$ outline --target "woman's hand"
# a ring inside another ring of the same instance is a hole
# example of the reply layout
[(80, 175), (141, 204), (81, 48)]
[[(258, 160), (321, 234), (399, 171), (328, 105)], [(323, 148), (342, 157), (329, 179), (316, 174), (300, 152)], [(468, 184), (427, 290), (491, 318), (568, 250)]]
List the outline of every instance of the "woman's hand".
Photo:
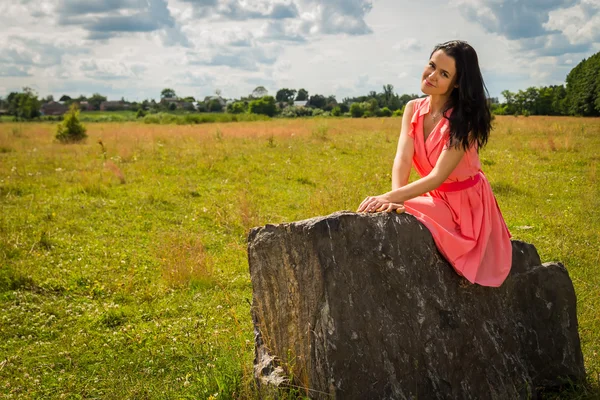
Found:
[(365, 199), (360, 205), (357, 212), (389, 212), (396, 211), (398, 214), (405, 211), (403, 204), (395, 203), (389, 201), (385, 195), (378, 196), (370, 196)]

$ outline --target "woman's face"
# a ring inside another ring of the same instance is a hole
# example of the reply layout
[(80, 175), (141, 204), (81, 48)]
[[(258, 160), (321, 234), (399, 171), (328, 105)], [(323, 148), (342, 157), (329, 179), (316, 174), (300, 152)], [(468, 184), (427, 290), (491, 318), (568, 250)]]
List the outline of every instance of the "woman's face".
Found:
[(449, 56), (442, 50), (438, 50), (433, 53), (428, 63), (424, 69), (422, 77), (421, 88), (422, 92), (429, 95), (449, 95), (456, 86), (456, 67), (454, 58)]

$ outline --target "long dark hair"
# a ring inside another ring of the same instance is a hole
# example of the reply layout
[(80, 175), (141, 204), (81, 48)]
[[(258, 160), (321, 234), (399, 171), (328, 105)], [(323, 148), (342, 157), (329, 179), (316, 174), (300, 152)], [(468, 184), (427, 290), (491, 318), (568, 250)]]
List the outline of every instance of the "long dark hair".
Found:
[(488, 92), (481, 73), (476, 52), (467, 42), (455, 40), (436, 45), (430, 55), (440, 50), (455, 60), (457, 78), (455, 83), (459, 87), (452, 90), (449, 100), (444, 109), (444, 114), (452, 107), (453, 113), (447, 117), (450, 122), (450, 146), (466, 150), (476, 143), (478, 150), (486, 144), (491, 130), (491, 114), (488, 102)]

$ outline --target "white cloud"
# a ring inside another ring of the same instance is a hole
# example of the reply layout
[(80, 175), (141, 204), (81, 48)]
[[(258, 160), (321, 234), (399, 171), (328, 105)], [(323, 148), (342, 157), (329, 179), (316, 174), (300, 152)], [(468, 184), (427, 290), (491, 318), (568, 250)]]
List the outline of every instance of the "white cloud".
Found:
[(107, 81), (105, 80), (138, 79), (147, 70), (147, 66), (137, 63), (116, 62), (109, 60), (81, 60), (79, 63), (79, 70), (83, 72), (83, 77), (98, 80)]
[(407, 38), (401, 40), (392, 47), (394, 50), (405, 51), (417, 51), (421, 50), (423, 46), (422, 45), (417, 39), (413, 38)]
[(571, 44), (582, 44), (600, 41), (600, 3), (596, 0), (584, 0), (572, 7), (550, 11), (548, 22), (544, 24), (545, 29), (561, 31)]
[(20, 66), (10, 65), (4, 65), (0, 64), (0, 77), (23, 77), (32, 76), (30, 68)]
[(113, 98), (157, 98), (162, 88), (172, 86), (179, 94), (202, 97), (220, 89), (229, 97), (245, 96), (261, 83), (273, 92), (282, 87), (307, 89), (311, 94), (334, 94), (339, 98), (364, 94), (371, 90), (381, 91), (382, 84), (393, 84), (399, 93), (418, 93), (420, 73), (434, 44), (453, 39), (465, 39), (476, 48), (491, 95), (498, 96), (503, 89), (516, 90), (530, 86), (561, 83), (570, 69), (583, 58), (600, 49), (598, 0), (541, 0), (520, 2), (501, 0), (457, 0), (450, 7), (445, 0), (403, 3), (393, 0), (111, 0), (99, 2), (83, 0), (0, 1), (0, 20), (5, 40), (0, 43), (0, 87), (16, 89), (26, 86), (36, 87), (41, 94), (51, 91), (55, 96), (101, 93)]

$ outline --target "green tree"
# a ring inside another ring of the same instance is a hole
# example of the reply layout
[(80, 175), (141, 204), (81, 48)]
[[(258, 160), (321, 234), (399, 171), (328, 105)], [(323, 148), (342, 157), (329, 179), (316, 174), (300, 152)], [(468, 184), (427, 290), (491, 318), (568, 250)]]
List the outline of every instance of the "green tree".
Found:
[(283, 88), (284, 89), (279, 89), (276, 94), (276, 101), (279, 102), (292, 103), (294, 100), (294, 96), (296, 95), (297, 91), (293, 89)]
[(594, 116), (600, 116), (600, 51), (589, 58), (582, 61), (570, 71), (566, 79), (566, 98), (565, 102), (568, 113), (573, 115)]
[(515, 99), (515, 95), (514, 93), (509, 91), (510, 90), (505, 90), (501, 92), (502, 96), (505, 98), (505, 102), (503, 103), (506, 107), (505, 106), (505, 111), (507, 115), (513, 115), (516, 111), (517, 113), (517, 107)]
[(309, 94), (306, 90), (302, 88), (303, 89), (298, 90), (297, 95), (295, 100), (298, 101), (307, 101), (309, 98)]
[(383, 106), (389, 107), (392, 103), (393, 98), (395, 97), (395, 93), (393, 92), (394, 88), (392, 84), (388, 84), (383, 86), (383, 97), (384, 103), (383, 101)]
[(275, 98), (271, 96), (265, 96), (259, 99), (253, 100), (249, 104), (249, 112), (255, 114), (259, 114), (266, 115), (271, 117), (274, 116), (277, 110)]
[(228, 105), (227, 108), (228, 112), (235, 114), (238, 114), (245, 113), (247, 109), (247, 104), (244, 102), (240, 101), (236, 101)]
[(420, 97), (416, 94), (409, 95), (407, 94), (403, 94), (403, 95), (399, 97), (399, 107), (397, 108), (404, 108), (407, 103), (412, 100), (415, 99), (419, 98)]
[(378, 111), (377, 115), (383, 117), (391, 117), (393, 113), (388, 107), (383, 107)]
[(312, 96), (310, 96), (309, 102), (309, 106), (316, 108), (323, 109), (327, 103), (327, 99), (322, 95), (316, 94)]
[(567, 95), (565, 87), (563, 85), (553, 86), (552, 103), (551, 108), (555, 115), (564, 115), (568, 114), (566, 102), (566, 97)]
[(36, 93), (30, 87), (25, 87), (21, 93), (13, 92), (7, 97), (8, 109), (9, 114), (14, 115), (17, 120), (30, 120), (39, 117), (41, 104)]
[(81, 141), (87, 137), (85, 126), (79, 121), (79, 110), (76, 103), (73, 103), (64, 118), (62, 122), (58, 124), (56, 138), (63, 143), (72, 143)]
[(176, 91), (170, 88), (166, 88), (161, 91), (161, 96), (160, 94), (161, 99), (164, 98), (176, 98)]
[(323, 110), (328, 111), (332, 111), (336, 106), (337, 108), (338, 104), (335, 96), (333, 95), (329, 95), (326, 100), (326, 104), (323, 108)]
[(68, 102), (72, 101), (72, 98), (71, 97), (67, 95), (64, 95), (60, 97), (59, 101), (62, 102)]
[(221, 112), (223, 108), (222, 104), (221, 103), (218, 99), (214, 98), (210, 100), (209, 101), (207, 107), (209, 112)]
[(257, 86), (253, 91), (251, 95), (251, 97), (255, 99), (259, 99), (263, 97), (268, 95), (268, 93), (267, 89), (263, 86)]
[(91, 97), (87, 99), (88, 102), (90, 106), (91, 110), (99, 110), (102, 102), (107, 101), (107, 98), (97, 93), (94, 93)]
[(363, 116), (365, 111), (362, 107), (361, 104), (362, 103), (352, 103), (350, 107), (350, 113), (353, 118), (359, 118)]

